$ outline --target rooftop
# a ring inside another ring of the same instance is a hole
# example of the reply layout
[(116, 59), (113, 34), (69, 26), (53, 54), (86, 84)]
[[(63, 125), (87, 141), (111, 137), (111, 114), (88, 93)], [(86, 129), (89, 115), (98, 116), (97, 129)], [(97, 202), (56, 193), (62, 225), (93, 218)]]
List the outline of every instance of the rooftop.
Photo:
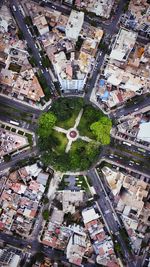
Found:
[(135, 44), (137, 36), (137, 33), (136, 33), (132, 31), (126, 30), (128, 29), (121, 28), (117, 36), (111, 52), (110, 57), (112, 59), (114, 59), (120, 61), (126, 61), (129, 55)]
[(75, 40), (75, 42), (78, 38), (80, 31), (81, 31), (84, 20), (84, 14), (83, 12), (79, 12), (75, 10), (72, 10), (70, 16), (65, 30), (66, 34), (66, 36), (68, 39)]
[(82, 212), (83, 219), (84, 223), (85, 224), (89, 223), (91, 221), (95, 220), (99, 218), (99, 215), (96, 213), (94, 208), (89, 208), (91, 209), (87, 209)]
[(37, 16), (33, 18), (33, 22), (37, 27), (38, 30), (41, 35), (45, 34), (45, 33), (49, 32), (49, 29), (47, 21), (45, 17), (46, 16), (40, 15)]

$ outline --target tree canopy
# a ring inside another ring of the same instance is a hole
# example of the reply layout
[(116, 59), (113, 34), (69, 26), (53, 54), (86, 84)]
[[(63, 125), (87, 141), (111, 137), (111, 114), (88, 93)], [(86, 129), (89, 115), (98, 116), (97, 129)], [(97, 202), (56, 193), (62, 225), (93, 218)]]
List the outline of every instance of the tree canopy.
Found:
[(38, 133), (41, 138), (46, 138), (51, 134), (52, 130), (52, 129), (54, 126), (57, 120), (56, 116), (51, 112), (47, 112), (49, 113), (44, 113), (39, 117), (38, 124)]
[(76, 110), (80, 111), (80, 110), (83, 106), (83, 99), (81, 98), (76, 99), (74, 98), (59, 98), (53, 105), (51, 109), (53, 113), (57, 116), (59, 122), (60, 121), (61, 121), (69, 119), (75, 111)]
[(110, 142), (110, 131), (112, 127), (112, 123), (111, 121), (108, 117), (104, 116), (100, 118), (100, 120), (91, 124), (90, 128), (95, 136), (96, 136), (97, 141), (98, 141), (103, 145), (108, 145)]

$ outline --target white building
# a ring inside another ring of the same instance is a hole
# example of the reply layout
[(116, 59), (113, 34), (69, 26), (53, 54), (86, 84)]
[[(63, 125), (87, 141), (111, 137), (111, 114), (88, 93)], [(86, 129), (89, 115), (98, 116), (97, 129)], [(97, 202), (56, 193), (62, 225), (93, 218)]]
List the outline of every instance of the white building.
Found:
[(65, 30), (66, 34), (66, 36), (67, 38), (72, 40), (77, 41), (80, 31), (81, 31), (84, 20), (84, 14), (83, 12), (79, 12), (74, 10), (72, 10), (70, 16)]
[(94, 208), (90, 208), (90, 209), (83, 210), (82, 213), (84, 224), (86, 224), (91, 221), (94, 220), (98, 219), (100, 217), (98, 213), (96, 213)]
[(126, 61), (129, 55), (135, 44), (137, 36), (137, 33), (136, 33), (132, 31), (126, 30), (128, 29), (121, 28), (117, 36), (111, 52), (110, 57), (112, 59), (120, 61)]
[(141, 123), (139, 127), (139, 131), (137, 137), (137, 139), (140, 139), (144, 141), (150, 142), (150, 122), (144, 122), (146, 123)]
[(20, 265), (21, 257), (13, 252), (13, 249), (11, 252), (11, 249), (0, 249), (0, 266), (3, 267), (3, 266), (8, 267), (19, 267)]

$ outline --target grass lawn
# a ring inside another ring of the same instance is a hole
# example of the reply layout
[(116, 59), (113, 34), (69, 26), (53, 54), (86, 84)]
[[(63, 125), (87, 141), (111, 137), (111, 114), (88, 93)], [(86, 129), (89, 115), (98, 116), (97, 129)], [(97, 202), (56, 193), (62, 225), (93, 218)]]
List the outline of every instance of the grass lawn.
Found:
[(75, 110), (72, 114), (72, 115), (69, 119), (62, 121), (57, 122), (56, 125), (65, 129), (69, 129), (73, 127), (75, 123), (75, 121), (80, 111), (81, 110)]
[(81, 98), (60, 98), (55, 102), (54, 102), (52, 106), (51, 111), (56, 115), (57, 119), (56, 125), (65, 129), (68, 129), (73, 127), (75, 123), (75, 121), (81, 109), (84, 105), (83, 99)]
[(52, 138), (54, 135), (56, 139), (57, 138), (59, 141), (59, 145), (57, 145), (56, 144), (55, 149), (58, 153), (63, 152), (65, 151), (68, 141), (65, 134), (58, 132), (54, 130), (53, 130), (52, 134)]
[(90, 129), (90, 124), (88, 122), (86, 117), (82, 116), (78, 127), (79, 134), (82, 136), (86, 136), (92, 139), (96, 139), (95, 138), (91, 130)]
[(103, 117), (103, 113), (101, 111), (97, 110), (91, 106), (86, 106), (84, 109), (84, 111), (79, 124), (78, 128), (80, 135), (90, 137), (88, 138), (94, 139), (95, 139), (95, 138), (91, 130), (90, 129), (90, 125), (94, 122), (98, 121), (101, 117), (102, 115)]

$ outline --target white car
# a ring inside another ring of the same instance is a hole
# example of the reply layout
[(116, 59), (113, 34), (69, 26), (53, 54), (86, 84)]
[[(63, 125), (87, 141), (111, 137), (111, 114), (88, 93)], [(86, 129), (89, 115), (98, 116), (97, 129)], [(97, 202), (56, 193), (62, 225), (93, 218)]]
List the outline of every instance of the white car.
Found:
[(13, 6), (13, 10), (16, 11), (16, 8), (14, 4)]
[(28, 30), (29, 33), (32, 37), (32, 35), (29, 29)]

